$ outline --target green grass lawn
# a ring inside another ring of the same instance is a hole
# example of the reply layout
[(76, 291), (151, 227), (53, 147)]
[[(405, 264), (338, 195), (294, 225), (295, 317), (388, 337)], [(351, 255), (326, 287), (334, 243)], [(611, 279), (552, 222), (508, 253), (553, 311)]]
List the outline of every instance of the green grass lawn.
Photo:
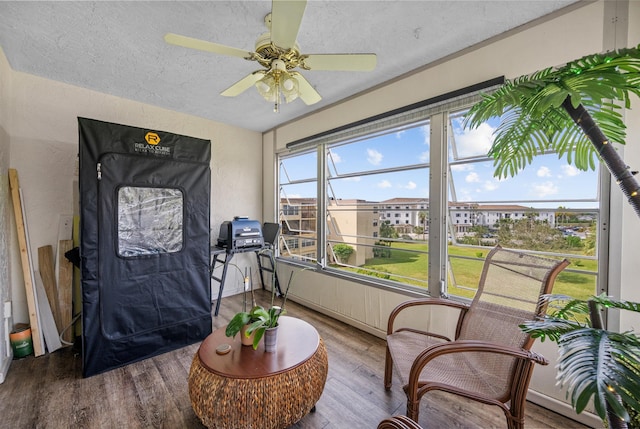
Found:
[[(391, 280), (427, 288), (428, 252), (428, 245), (422, 241), (414, 243), (393, 243), (391, 247), (391, 254), (389, 258), (373, 258), (368, 260), (364, 268), (388, 272)], [(472, 298), (478, 283), (484, 259), (491, 249), (483, 249), (469, 248), (450, 245), (448, 249), (450, 264), (448, 284), (449, 294)], [(576, 298), (585, 299), (595, 294), (596, 275), (566, 271), (571, 269), (575, 269), (595, 274), (597, 270), (597, 261), (581, 258), (580, 254), (568, 259), (572, 262), (567, 269), (561, 273), (556, 280), (553, 293), (570, 295)], [(463, 259), (459, 257), (466, 257), (475, 259)]]

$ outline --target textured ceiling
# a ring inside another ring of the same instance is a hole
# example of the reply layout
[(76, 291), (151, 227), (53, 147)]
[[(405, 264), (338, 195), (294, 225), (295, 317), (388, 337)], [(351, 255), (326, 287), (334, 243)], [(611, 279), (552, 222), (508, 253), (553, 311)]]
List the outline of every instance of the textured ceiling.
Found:
[(235, 98), (221, 97), (219, 93), (261, 66), (256, 62), (168, 45), (163, 40), (164, 34), (170, 32), (253, 51), (256, 38), (266, 30), (263, 20), (271, 8), (271, 1), (238, 1), (163, 2), (157, 1), (46, 2), (0, 1), (0, 44), (11, 66), (15, 70), (125, 98), (258, 131), (265, 131), (279, 124), (329, 105), (470, 46), (576, 2), (572, 0), (432, 1), (365, 1), (309, 0), (301, 24), (297, 40), (303, 53), (377, 53), (377, 66), (374, 72), (301, 71), (323, 98), (319, 103), (307, 107), (300, 99), (282, 106), (279, 114), (251, 88)]

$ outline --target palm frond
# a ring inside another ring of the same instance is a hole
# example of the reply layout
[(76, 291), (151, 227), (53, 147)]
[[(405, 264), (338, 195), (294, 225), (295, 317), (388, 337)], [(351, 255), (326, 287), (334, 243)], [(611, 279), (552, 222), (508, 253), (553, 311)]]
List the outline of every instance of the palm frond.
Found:
[(522, 115), (522, 110), (518, 109), (514, 109), (507, 112), (503, 117), (503, 121), (495, 131), (497, 144), (492, 147), (490, 153), (495, 155), (495, 175), (499, 177), (506, 177), (507, 173), (512, 174), (522, 169), (532, 161), (533, 156), (544, 152), (548, 145), (548, 136), (545, 130), (537, 121), (533, 120), (527, 115)]
[(640, 312), (640, 303), (633, 302), (621, 300), (616, 300), (603, 294), (598, 296), (592, 297), (591, 300), (596, 301), (600, 305), (606, 308), (614, 308), (626, 310), (636, 312)]
[(543, 342), (548, 338), (550, 340), (554, 342), (558, 342), (562, 336), (562, 335), (576, 330), (577, 329), (582, 329), (584, 325), (575, 321), (547, 316), (533, 321), (527, 321), (520, 325), (522, 331), (529, 334), (532, 338), (539, 339)]
[(628, 420), (627, 412), (620, 403), (620, 399), (630, 408), (640, 410), (640, 389), (638, 373), (638, 363), (640, 359), (640, 343), (637, 337), (631, 333), (619, 334), (591, 328), (583, 328), (561, 334), (559, 341), (559, 355), (557, 381), (562, 386), (567, 386), (571, 402), (578, 413), (582, 412), (592, 397), (597, 414), (604, 420), (606, 416), (606, 403), (610, 406), (618, 416)]
[(589, 309), (587, 301), (576, 299), (570, 296), (561, 294), (546, 294), (540, 298), (545, 301), (543, 302), (548, 303), (549, 308), (547, 311), (549, 315), (548, 317), (553, 318), (567, 320), (584, 320), (584, 316), (589, 315)]
[(626, 128), (619, 112), (621, 107), (607, 100), (617, 100), (629, 109), (631, 95), (640, 96), (640, 46), (602, 54), (589, 55), (573, 61), (558, 69), (549, 68), (508, 81), (491, 94), (484, 94), (481, 101), (473, 106), (466, 114), (463, 123), (465, 127), (475, 128), (492, 118), (499, 117), (501, 122), (494, 134), (494, 141), (488, 155), (494, 159), (495, 177), (513, 176), (531, 163), (533, 157), (548, 149), (557, 151), (561, 157), (566, 156), (568, 162), (583, 170), (595, 169), (598, 156), (589, 140), (575, 125), (567, 114), (562, 112), (562, 103), (568, 98), (574, 107), (581, 105), (590, 113), (596, 124), (612, 143), (625, 144)]

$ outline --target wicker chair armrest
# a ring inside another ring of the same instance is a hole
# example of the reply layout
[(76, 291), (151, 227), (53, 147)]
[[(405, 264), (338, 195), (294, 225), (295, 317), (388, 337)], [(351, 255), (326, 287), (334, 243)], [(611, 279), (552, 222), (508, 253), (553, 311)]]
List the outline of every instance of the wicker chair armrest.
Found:
[(397, 316), (404, 310), (411, 307), (429, 305), (439, 305), (451, 307), (459, 309), (463, 312), (467, 311), (470, 305), (463, 303), (441, 298), (423, 298), (421, 299), (417, 299), (404, 302), (395, 307), (391, 312), (388, 319), (387, 334), (391, 335), (394, 331), (393, 325)]
[(436, 333), (431, 332), (412, 328), (400, 328), (396, 330), (393, 332), (408, 331), (413, 332), (432, 337), (439, 338), (446, 341), (452, 341), (451, 338), (447, 337), (447, 336)]
[(397, 415), (386, 419), (380, 422), (377, 429), (423, 429), (420, 425), (408, 417), (403, 415)]
[(434, 345), (426, 349), (417, 356), (412, 365), (409, 377), (409, 385), (417, 384), (422, 371), (429, 361), (439, 356), (452, 353), (482, 352), (487, 353), (508, 355), (516, 358), (528, 360), (543, 365), (548, 365), (548, 361), (544, 356), (526, 349), (511, 347), (495, 343), (472, 340), (461, 340)]

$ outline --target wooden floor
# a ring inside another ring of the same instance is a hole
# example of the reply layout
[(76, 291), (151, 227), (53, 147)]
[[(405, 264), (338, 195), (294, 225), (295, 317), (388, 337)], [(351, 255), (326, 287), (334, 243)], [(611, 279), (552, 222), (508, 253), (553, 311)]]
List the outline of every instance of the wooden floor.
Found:
[[(187, 387), (188, 372), (198, 343), (184, 348), (85, 379), (81, 375), (81, 356), (72, 346), (37, 358), (31, 356), (13, 361), (5, 381), (0, 387), (0, 427), (16, 429), (29, 428), (203, 428), (191, 407)], [(380, 421), (391, 415), (405, 413), (405, 395), (397, 382), (391, 392), (386, 392), (383, 386), (385, 344), (383, 340), (288, 301), (288, 315), (304, 319), (317, 328), (327, 347), (329, 360), (329, 372), (323, 395), (317, 404), (316, 412), (308, 414), (292, 428), (375, 429)], [(452, 396), (430, 393), (421, 402), (420, 423), (424, 428), (506, 428), (504, 416), (497, 408), (464, 401)], [(581, 424), (529, 403), (527, 407), (526, 428), (583, 428)], [(214, 321), (214, 328), (225, 325), (232, 315), (241, 308), (241, 295), (223, 299), (220, 314)], [(259, 300), (266, 302), (269, 296), (260, 294)]]

